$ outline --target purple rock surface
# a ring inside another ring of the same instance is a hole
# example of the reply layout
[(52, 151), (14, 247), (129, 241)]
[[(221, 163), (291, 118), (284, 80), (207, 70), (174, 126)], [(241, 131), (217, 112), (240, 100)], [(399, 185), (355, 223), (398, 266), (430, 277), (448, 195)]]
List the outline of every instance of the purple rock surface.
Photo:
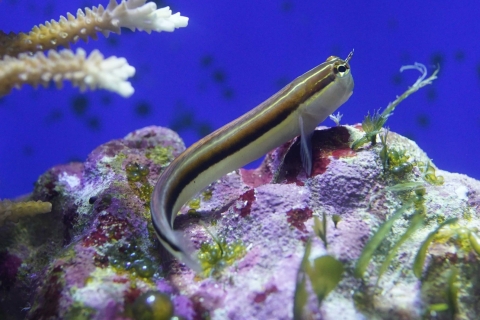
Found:
[[(401, 177), (387, 173), (382, 164), (380, 143), (353, 151), (349, 145), (363, 133), (359, 125), (317, 129), (313, 137), (314, 163), (312, 177), (307, 177), (302, 168), (299, 153), (299, 142), (295, 139), (268, 153), (260, 167), (254, 170), (240, 169), (230, 173), (214, 183), (185, 206), (174, 224), (197, 251), (205, 244), (215, 245), (210, 232), (227, 243), (241, 243), (245, 253), (212, 274), (198, 275), (171, 257), (158, 243), (150, 220), (149, 203), (151, 191), (163, 169), (185, 149), (177, 134), (166, 128), (146, 127), (95, 148), (84, 163), (72, 163), (54, 167), (40, 177), (30, 199), (53, 202), (52, 213), (22, 218), (17, 224), (10, 222), (0, 227), (0, 318), (5, 319), (29, 318), (34, 319), (144, 319), (152, 309), (158, 319), (292, 319), (297, 275), (309, 238), (312, 244), (310, 260), (329, 254), (344, 264), (345, 271), (339, 285), (319, 304), (309, 284), (306, 288), (310, 295), (303, 313), (306, 319), (357, 319), (380, 318), (396, 319), (447, 318), (472, 319), (479, 313), (480, 283), (479, 252), (474, 248), (480, 224), (480, 182), (465, 176), (436, 169), (436, 176), (443, 176), (443, 185), (428, 183), (423, 165), (431, 161), (414, 142), (394, 133), (388, 134), (389, 149), (403, 150), (408, 154), (410, 171)], [(375, 252), (362, 278), (356, 278), (353, 271), (366, 243), (395, 211), (410, 199), (408, 192), (399, 193), (387, 188), (408, 181), (420, 182), (426, 191), (416, 203), (424, 209), (425, 224), (404, 242), (380, 280), (378, 270), (386, 256), (408, 227), (413, 210), (396, 220), (389, 234)], [(442, 229), (430, 244), (421, 278), (416, 278), (412, 270), (415, 257), (423, 241), (441, 222), (454, 217), (459, 218), (458, 222)], [(327, 246), (314, 232), (314, 217), (327, 216)], [(150, 305), (148, 294), (156, 295), (157, 305)], [(334, 224), (333, 215), (341, 220)]]

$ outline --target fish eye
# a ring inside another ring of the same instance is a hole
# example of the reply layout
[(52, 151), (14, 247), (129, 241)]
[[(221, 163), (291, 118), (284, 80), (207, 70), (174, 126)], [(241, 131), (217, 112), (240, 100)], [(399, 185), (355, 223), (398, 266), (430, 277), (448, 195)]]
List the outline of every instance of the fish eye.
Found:
[(337, 63), (333, 68), (333, 72), (337, 75), (341, 77), (345, 76), (348, 71), (349, 68), (347, 64), (343, 63), (344, 64)]

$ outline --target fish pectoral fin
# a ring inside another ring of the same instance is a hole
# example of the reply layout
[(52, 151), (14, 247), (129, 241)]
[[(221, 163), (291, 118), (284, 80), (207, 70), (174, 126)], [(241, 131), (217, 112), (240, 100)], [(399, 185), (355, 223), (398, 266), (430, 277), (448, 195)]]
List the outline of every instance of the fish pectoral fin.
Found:
[(311, 175), (312, 169), (312, 146), (311, 141), (314, 129), (313, 130), (307, 127), (307, 125), (303, 115), (299, 115), (299, 122), (301, 145), (301, 158), (303, 167), (308, 177)]

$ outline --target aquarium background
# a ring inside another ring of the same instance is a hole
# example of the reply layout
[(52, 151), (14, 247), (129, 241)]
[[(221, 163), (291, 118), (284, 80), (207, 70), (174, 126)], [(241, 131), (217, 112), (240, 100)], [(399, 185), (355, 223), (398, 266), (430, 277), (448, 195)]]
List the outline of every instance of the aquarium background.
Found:
[[(111, 34), (107, 40), (101, 33), (97, 41), (80, 42), (71, 48), (82, 47), (90, 52), (97, 47), (106, 56), (117, 55), (125, 58), (138, 70), (131, 81), (135, 89), (134, 95), (126, 99), (104, 90), (81, 93), (66, 83), (63, 89), (23, 87), (0, 99), (0, 198), (12, 198), (30, 192), (38, 176), (54, 165), (74, 161), (83, 161), (95, 147), (112, 139), (120, 138), (132, 131), (150, 125), (166, 126), (176, 130), (188, 145), (246, 112), (269, 97), (290, 81), (334, 55), (345, 58), (351, 50), (356, 49), (351, 64), (355, 85), (354, 93), (348, 102), (339, 109), (344, 116), (341, 123), (350, 124), (361, 122), (368, 111), (384, 108), (413, 83), (420, 74), (415, 71), (398, 72), (401, 66), (421, 61), (432, 71), (440, 64), (439, 79), (402, 102), (386, 124), (392, 130), (415, 140), (440, 169), (480, 178), (479, 154), (480, 114), (480, 47), (477, 42), (480, 30), (478, 1), (449, 2), (445, 1), (273, 1), (176, 1), (155, 1), (160, 6), (169, 5), (174, 11), (190, 18), (188, 27), (179, 29), (172, 33), (163, 32), (150, 34), (122, 29), (122, 35)], [(87, 6), (107, 5), (108, 1), (38, 1), (0, 0), (0, 29), (6, 32), (28, 32), (32, 26)], [(335, 125), (330, 119), (324, 125)]]

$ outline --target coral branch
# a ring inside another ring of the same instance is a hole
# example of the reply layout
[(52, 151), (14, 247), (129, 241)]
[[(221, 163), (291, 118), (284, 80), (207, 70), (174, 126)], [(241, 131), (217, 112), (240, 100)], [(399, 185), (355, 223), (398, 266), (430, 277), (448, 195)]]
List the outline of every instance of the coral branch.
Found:
[(79, 88), (82, 92), (88, 88), (92, 90), (97, 88), (101, 88), (116, 92), (122, 96), (127, 97), (133, 94), (134, 90), (130, 83), (126, 79), (134, 75), (135, 71), (134, 67), (130, 66), (124, 58), (118, 58), (114, 56), (104, 59), (103, 55), (97, 50), (92, 51), (88, 57), (83, 49), (79, 48), (75, 53), (68, 49), (57, 52), (51, 49), (46, 56), (43, 52), (38, 52), (31, 56), (24, 53), (20, 54), (18, 58), (14, 58), (6, 56), (3, 61), (0, 59), (0, 96), (8, 94), (13, 87), (19, 88), (24, 84), (29, 84), (35, 87), (39, 85), (48, 86), (49, 82), (53, 80), (58, 88), (61, 88), (64, 80), (71, 81), (72, 85)]
[[(137, 29), (149, 32), (173, 31), (177, 28), (188, 26), (188, 18), (180, 15), (180, 13), (173, 14), (169, 7), (158, 9), (155, 3), (144, 0), (124, 0), (119, 4), (114, 0), (110, 0), (107, 7), (99, 6), (77, 11), (77, 17), (67, 12), (67, 18), (61, 16), (58, 22), (53, 20), (34, 27), (30, 33), (6, 34), (0, 31), (0, 97), (9, 93), (13, 87), (19, 88), (24, 84), (29, 84), (36, 87), (40, 84), (46, 87), (51, 80), (61, 89), (63, 80), (71, 81), (73, 85), (81, 90), (101, 88), (116, 92), (125, 97), (131, 96), (135, 90), (126, 79), (134, 75), (135, 70), (124, 58), (110, 57), (105, 59), (99, 51), (95, 50), (87, 57), (84, 50), (78, 49), (75, 55), (71, 50), (64, 50), (58, 53), (53, 50), (59, 46), (69, 47), (70, 43), (76, 43), (80, 38), (87, 42), (89, 37), (97, 40), (97, 32), (102, 32), (106, 38), (112, 32), (120, 34), (122, 26), (133, 31)], [(50, 49), (46, 57), (41, 51)]]
[(70, 44), (82, 39), (87, 42), (89, 37), (97, 40), (97, 32), (102, 32), (106, 38), (112, 32), (120, 34), (120, 28), (124, 27), (135, 31), (136, 29), (148, 32), (173, 31), (177, 28), (188, 26), (188, 18), (180, 15), (179, 13), (173, 14), (169, 7), (158, 9), (153, 1), (145, 4), (146, 0), (123, 0), (119, 5), (115, 0), (111, 0), (105, 9), (101, 4), (97, 7), (87, 8), (83, 11), (78, 9), (76, 17), (67, 12), (67, 18), (61, 16), (58, 22), (54, 20), (34, 27), (28, 34), (22, 33), (16, 34), (12, 33), (6, 34), (0, 31), (0, 57), (7, 55), (16, 57), (19, 53), (26, 52), (31, 53), (55, 48), (63, 46), (68, 48)]
[(26, 216), (30, 216), (38, 214), (50, 212), (52, 208), (52, 204), (49, 202), (35, 201), (17, 202), (13, 202), (9, 200), (5, 199), (5, 200), (0, 201), (0, 226), (7, 220), (18, 221), (19, 218)]

